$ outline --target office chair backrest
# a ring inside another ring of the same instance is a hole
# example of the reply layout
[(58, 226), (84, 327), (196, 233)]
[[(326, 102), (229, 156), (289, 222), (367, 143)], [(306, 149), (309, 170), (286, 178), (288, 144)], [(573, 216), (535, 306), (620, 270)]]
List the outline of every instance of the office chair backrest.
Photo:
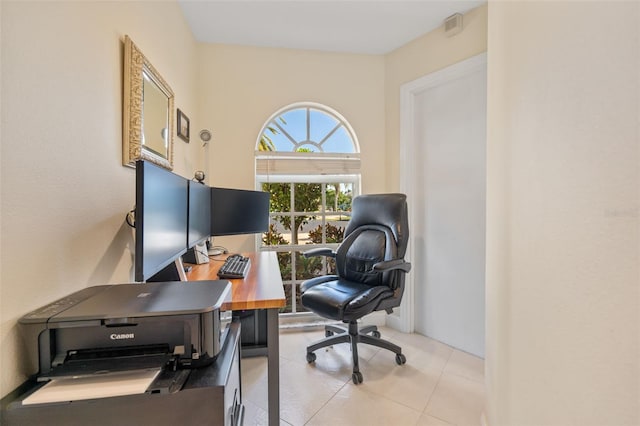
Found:
[(391, 271), (384, 273), (372, 271), (372, 267), (375, 263), (385, 260), (401, 259), (405, 255), (408, 243), (408, 219), (406, 198), (405, 194), (377, 194), (357, 196), (353, 201), (351, 218), (345, 230), (345, 238), (336, 253), (336, 266), (338, 276), (348, 280), (366, 284), (372, 286), (385, 285), (395, 289), (402, 284), (401, 274), (397, 271)]

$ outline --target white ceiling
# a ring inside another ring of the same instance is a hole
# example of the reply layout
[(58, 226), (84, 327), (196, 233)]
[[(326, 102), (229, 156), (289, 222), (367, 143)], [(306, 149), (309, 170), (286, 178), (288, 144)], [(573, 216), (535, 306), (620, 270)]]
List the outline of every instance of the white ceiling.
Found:
[(262, 0), (178, 0), (180, 6), (196, 40), (202, 42), (301, 49), (368, 54), (385, 54), (440, 26), (445, 18), (457, 12), (463, 13), (482, 4), (487, 0), (289, 0), (282, 1)]

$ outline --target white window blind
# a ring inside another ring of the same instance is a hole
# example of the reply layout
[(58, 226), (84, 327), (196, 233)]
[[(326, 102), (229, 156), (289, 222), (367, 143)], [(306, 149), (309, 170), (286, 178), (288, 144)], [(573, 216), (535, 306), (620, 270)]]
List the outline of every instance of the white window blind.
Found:
[(306, 153), (302, 156), (301, 153), (287, 153), (279, 152), (271, 154), (259, 151), (256, 151), (256, 174), (264, 176), (275, 175), (351, 175), (360, 173), (360, 158), (359, 154), (340, 154)]

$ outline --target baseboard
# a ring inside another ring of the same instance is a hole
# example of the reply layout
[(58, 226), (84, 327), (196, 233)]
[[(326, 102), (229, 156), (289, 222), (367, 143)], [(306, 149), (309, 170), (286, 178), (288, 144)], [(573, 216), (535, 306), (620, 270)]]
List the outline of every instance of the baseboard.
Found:
[(388, 315), (384, 318), (385, 322), (383, 325), (384, 325), (395, 330), (403, 332), (407, 332), (404, 329), (404, 325), (400, 317), (396, 315)]
[(383, 311), (378, 311), (370, 314), (362, 318), (359, 322), (363, 325), (367, 325), (386, 326), (386, 320), (387, 314)]
[[(343, 325), (342, 321), (329, 320), (312, 313), (304, 313), (306, 314), (281, 315), (279, 318), (279, 328), (282, 329), (322, 328), (326, 325), (330, 324), (337, 325)], [(385, 320), (387, 316), (382, 310), (368, 315), (359, 320), (359, 324), (366, 325), (387, 326)]]

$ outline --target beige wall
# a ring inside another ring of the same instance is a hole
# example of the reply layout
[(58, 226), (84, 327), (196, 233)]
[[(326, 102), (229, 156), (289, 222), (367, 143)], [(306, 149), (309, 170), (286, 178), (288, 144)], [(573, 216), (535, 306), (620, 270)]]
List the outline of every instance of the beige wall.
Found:
[(489, 5), (488, 61), (487, 250), (487, 333), (486, 375), (489, 425), (640, 425), (640, 305), (639, 283), (640, 271), (640, 170), (639, 132), (640, 66), (640, 5), (636, 2), (496, 2)]
[[(440, 28), (387, 55), (355, 55), (284, 49), (255, 48), (239, 46), (199, 44), (200, 53), (201, 111), (205, 127), (213, 130), (214, 139), (206, 148), (210, 160), (208, 166), (209, 184), (242, 188), (254, 188), (254, 169), (253, 154), (259, 133), (266, 120), (277, 110), (294, 102), (311, 101), (325, 104), (335, 109), (345, 117), (354, 128), (360, 143), (362, 159), (362, 189), (364, 193), (395, 191), (399, 190), (399, 92), (402, 84), (486, 50), (486, 5), (467, 13), (464, 18), (465, 30), (454, 38), (445, 37)], [(250, 250), (254, 243), (253, 237), (218, 237), (215, 242), (234, 250)]]
[[(123, 218), (135, 203), (135, 170), (121, 166), (122, 72), (123, 36), (128, 33), (172, 87), (176, 95), (176, 106), (191, 114), (192, 124), (198, 125), (195, 76), (196, 46), (176, 2), (19, 2), (3, 1), (1, 20), (1, 88), (2, 92), (1, 137), (0, 357), (0, 392), (3, 396), (25, 379), (26, 370), (16, 320), (29, 311), (83, 287), (96, 284), (129, 282), (132, 278), (133, 235)], [(176, 172), (190, 178), (194, 169), (204, 167), (201, 146), (176, 139)]]
[(400, 182), (400, 170), (402, 166), (399, 162), (400, 154), (399, 150), (400, 136), (400, 87), (404, 84), (443, 68), (486, 51), (487, 47), (487, 6), (483, 5), (466, 13), (463, 18), (463, 31), (452, 37), (445, 36), (442, 26), (422, 36), (385, 56), (385, 98), (386, 136), (386, 162), (387, 172), (386, 191), (398, 191)]
[[(320, 102), (336, 109), (351, 123), (360, 141), (364, 192), (392, 191), (398, 188), (398, 85), (484, 50), (484, 9), (465, 17), (466, 32), (450, 40), (434, 32), (387, 56), (337, 54), (295, 50), (195, 44), (175, 2), (1, 2), (2, 69), (1, 190), (0, 301), (0, 392), (3, 396), (23, 380), (26, 374), (16, 322), (22, 314), (75, 290), (94, 284), (127, 282), (132, 280), (133, 231), (124, 224), (124, 215), (134, 205), (134, 171), (121, 165), (122, 37), (128, 33), (176, 92), (175, 105), (191, 118), (191, 144), (175, 138), (175, 172), (189, 178), (196, 169), (206, 169), (208, 184), (249, 189), (254, 185), (253, 153), (260, 128), (275, 110), (298, 101)], [(254, 240), (249, 237), (231, 237), (230, 249), (251, 250)], [(204, 148), (197, 133), (205, 127), (213, 131), (213, 141)]]
[[(383, 56), (326, 53), (313, 51), (199, 44), (201, 110), (204, 123), (213, 131), (213, 139), (209, 146), (209, 185), (253, 189), (255, 185), (254, 153), (260, 130), (273, 113), (290, 104), (303, 101), (319, 102), (336, 110), (352, 125), (360, 143), (362, 162), (362, 192), (383, 192), (387, 187), (385, 145), (384, 62)], [(250, 236), (238, 237), (219, 237), (214, 241), (234, 251), (253, 249), (254, 239)]]
[[(487, 337), (488, 418), (490, 425), (638, 424), (639, 253), (638, 198), (638, 34), (639, 4), (619, 3), (496, 2), (465, 14), (465, 31), (450, 39), (435, 30), (385, 57), (195, 44), (174, 2), (1, 2), (0, 7), (1, 42), (0, 171), (0, 395), (4, 395), (26, 378), (16, 319), (30, 310), (90, 284), (128, 282), (131, 278), (133, 237), (123, 218), (134, 202), (134, 171), (121, 165), (122, 36), (128, 33), (176, 92), (176, 105), (191, 117), (192, 143), (176, 140), (176, 172), (189, 178), (198, 167), (208, 169), (210, 185), (253, 188), (253, 152), (260, 128), (273, 111), (296, 101), (315, 101), (334, 107), (352, 123), (362, 146), (364, 192), (397, 190), (399, 183), (399, 89), (402, 84), (479, 53), (489, 50)], [(202, 127), (213, 130), (214, 140), (204, 149), (196, 136)]]

